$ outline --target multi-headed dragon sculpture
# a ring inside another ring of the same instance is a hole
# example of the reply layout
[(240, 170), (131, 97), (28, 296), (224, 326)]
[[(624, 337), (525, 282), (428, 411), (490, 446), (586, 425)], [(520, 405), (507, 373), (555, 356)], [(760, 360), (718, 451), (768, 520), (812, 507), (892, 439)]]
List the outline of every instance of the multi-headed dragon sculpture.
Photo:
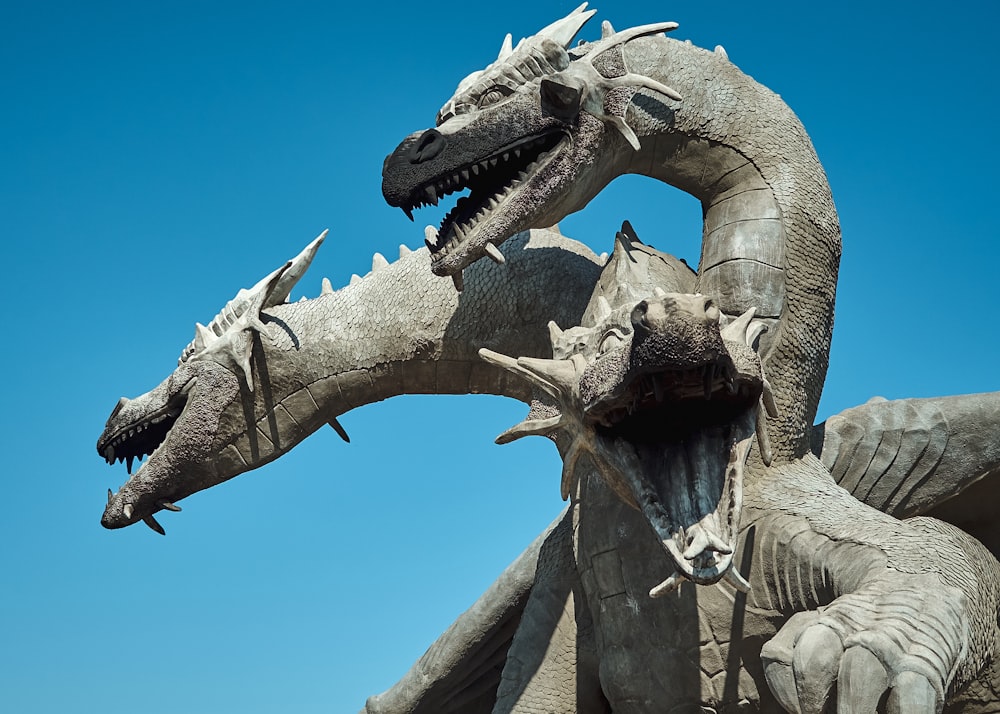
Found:
[[(532, 434), (551, 437), (563, 458), (562, 494), (571, 500), (566, 513), (437, 641), (397, 686), (367, 703), (366, 712), (664, 712), (711, 711), (868, 712), (1000, 711), (997, 655), (1000, 566), (988, 549), (961, 529), (925, 515), (936, 512), (997, 548), (990, 519), (972, 507), (980, 483), (1000, 469), (1000, 450), (988, 429), (999, 422), (996, 395), (869, 403), (812, 427), (827, 364), (840, 245), (839, 226), (825, 176), (802, 126), (781, 99), (739, 71), (720, 48), (712, 53), (662, 36), (672, 22), (616, 32), (605, 22), (600, 41), (570, 45), (592, 13), (582, 7), (513, 48), (509, 35), (496, 62), (463, 81), (432, 129), (411, 135), (385, 160), (385, 200), (407, 212), (468, 187), (438, 230), (428, 229), (426, 250), (402, 253), (392, 265), (376, 254), (371, 275), (311, 300), (284, 302), (323, 238), (228, 305), (183, 353), (177, 370), (151, 393), (117, 404), (97, 445), (108, 462), (150, 457), (109, 500), (101, 523), (115, 529), (141, 520), (162, 533), (154, 515), (180, 499), (271, 461), (327, 422), (346, 438), (336, 416), (362, 404), (405, 393), (495, 393), (529, 402), (529, 417), (497, 438), (501, 443)], [(614, 177), (629, 172), (650, 175), (694, 194), (704, 205), (704, 237), (699, 272), (641, 243), (626, 223), (607, 259), (545, 227), (581, 208)]]

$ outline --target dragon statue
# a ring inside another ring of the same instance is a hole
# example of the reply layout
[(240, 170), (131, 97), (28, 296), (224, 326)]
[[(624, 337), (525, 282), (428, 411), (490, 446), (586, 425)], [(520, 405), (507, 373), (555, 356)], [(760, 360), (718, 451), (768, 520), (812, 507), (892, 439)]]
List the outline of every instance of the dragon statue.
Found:
[[(101, 524), (112, 529), (142, 521), (162, 534), (156, 514), (190, 495), (274, 460), (327, 423), (348, 439), (336, 417), (360, 405), (407, 393), (493, 393), (528, 403), (527, 419), (497, 437), (500, 444), (532, 434), (551, 438), (564, 462), (560, 488), (570, 506), (391, 690), (366, 702), (368, 714), (516, 712), (1000, 712), (998, 544), (982, 487), (1000, 470), (1000, 450), (991, 432), (1000, 419), (997, 394), (869, 403), (813, 426), (828, 361), (841, 233), (826, 178), (803, 127), (780, 98), (738, 70), (720, 47), (711, 52), (665, 37), (673, 22), (616, 31), (605, 22), (599, 41), (571, 44), (593, 12), (584, 6), (515, 46), (508, 34), (495, 63), (463, 80), (432, 128), (407, 137), (385, 161), (382, 187), (387, 202), (407, 212), (468, 188), (418, 252), (404, 249), (393, 264), (376, 253), (370, 274), (335, 292), (325, 279), (320, 297), (286, 302), (325, 236), (224, 307), (182, 352), (177, 369), (153, 391), (116, 405), (96, 446), (108, 463), (127, 461), (130, 479), (108, 499)], [(549, 226), (582, 207), (615, 177), (629, 172), (652, 176), (697, 196), (704, 209), (703, 247), (698, 271), (640, 241), (626, 222), (610, 255), (599, 257)]]

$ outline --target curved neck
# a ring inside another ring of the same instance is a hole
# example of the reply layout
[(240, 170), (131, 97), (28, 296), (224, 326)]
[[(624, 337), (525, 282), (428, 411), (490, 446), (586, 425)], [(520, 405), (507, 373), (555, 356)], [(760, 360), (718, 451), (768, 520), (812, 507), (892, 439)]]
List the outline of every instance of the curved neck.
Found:
[(725, 56), (661, 37), (638, 39), (625, 45), (624, 62), (627, 69), (682, 89), (684, 99), (673, 108), (645, 90), (632, 97), (625, 116), (639, 137), (642, 148), (628, 157), (624, 171), (650, 175), (694, 195), (702, 202), (705, 221), (698, 290), (717, 298), (727, 313), (738, 314), (752, 305), (772, 325), (762, 351), (766, 371), (775, 391), (780, 415), (768, 422), (775, 439), (775, 457), (780, 460), (798, 458), (809, 451), (809, 435), (824, 382), (832, 333), (835, 290), (840, 253), (840, 228), (826, 177), (801, 122), (778, 96), (738, 70)]
[(254, 391), (243, 388), (241, 398), (229, 407), (225, 418), (247, 424), (229, 445), (220, 444), (220, 451), (234, 448), (247, 467), (255, 467), (278, 457), (316, 430), (352, 408), (406, 393), (491, 393), (529, 401), (532, 395), (524, 382), (478, 358), (481, 346), (525, 356), (549, 357), (551, 349), (547, 324), (550, 318), (563, 325), (578, 324), (600, 271), (595, 258), (585, 247), (545, 230), (519, 236), (505, 244), (507, 262), (501, 266), (481, 261), (466, 271), (465, 291), (457, 293), (450, 279), (432, 275), (426, 249), (407, 255), (339, 291), (310, 300), (269, 308), (263, 315), (268, 334), (255, 340), (252, 364)]

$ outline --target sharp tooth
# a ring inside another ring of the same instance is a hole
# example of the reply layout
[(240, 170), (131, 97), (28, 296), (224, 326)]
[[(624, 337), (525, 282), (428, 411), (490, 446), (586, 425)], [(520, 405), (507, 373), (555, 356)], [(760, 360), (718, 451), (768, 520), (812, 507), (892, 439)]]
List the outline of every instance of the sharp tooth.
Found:
[(704, 398), (707, 401), (711, 400), (712, 396), (712, 390), (715, 374), (714, 365), (709, 365), (704, 368), (703, 378)]
[(480, 171), (480, 165), (478, 164), (474, 164), (471, 168), (473, 175), (478, 175)]
[(108, 446), (105, 450), (104, 454), (106, 459), (111, 464), (114, 460), (114, 455), (115, 455), (113, 446)]
[(429, 225), (425, 227), (425, 244), (431, 252), (434, 252), (438, 241), (438, 230), (434, 227)]
[(498, 264), (505, 264), (505, 258), (500, 250), (491, 242), (487, 242), (485, 246), (485, 250), (487, 254), (492, 260)]
[(153, 530), (161, 535), (165, 535), (165, 531), (162, 526), (158, 523), (152, 515), (149, 515), (142, 518), (143, 522), (149, 527)]
[(126, 518), (131, 519), (134, 510), (132, 504), (126, 503), (123, 507), (123, 512)]
[(497, 165), (498, 161), (497, 157), (493, 157), (489, 159), (489, 163), (491, 167), (495, 167)]
[(520, 158), (521, 152), (522, 151), (518, 148), (519, 149), (514, 149), (514, 154), (515, 158)]
[(410, 221), (414, 220), (412, 212), (412, 209), (408, 207), (401, 207), (401, 210), (403, 210), (404, 214), (408, 217)]
[(163, 509), (168, 510), (174, 512), (182, 512), (182, 508), (168, 501), (162, 500), (157, 503)]
[(510, 154), (508, 153), (510, 152), (504, 152), (502, 156), (502, 157), (505, 162), (509, 161)]
[(133, 437), (135, 434), (135, 429), (133, 428), (131, 429), (130, 429), (128, 434), (129, 438)]
[(128, 455), (126, 459), (127, 467), (127, 471), (130, 475), (131, 473), (134, 459), (134, 455)]
[(112, 501), (113, 499), (113, 493), (111, 489), (109, 487), (107, 496), (109, 505)]
[(495, 195), (494, 197), (490, 198), (488, 202), (489, 208), (494, 211), (500, 204)]
[(451, 276), (456, 290), (459, 292), (462, 292), (464, 288), (464, 284), (463, 275), (461, 271), (455, 273)]
[(438, 196), (436, 191), (433, 185), (425, 187), (425, 193), (428, 201), (436, 206), (438, 202)]
[(649, 591), (649, 597), (654, 598), (661, 597), (671, 592), (679, 587), (683, 581), (683, 577), (676, 571)]
[(470, 169), (462, 169), (461, 174), (461, 176), (464, 181), (468, 181), (470, 177), (469, 170)]
[(462, 228), (462, 227), (457, 224), (454, 224), (453, 231), (457, 239), (461, 241), (465, 239), (465, 233)]

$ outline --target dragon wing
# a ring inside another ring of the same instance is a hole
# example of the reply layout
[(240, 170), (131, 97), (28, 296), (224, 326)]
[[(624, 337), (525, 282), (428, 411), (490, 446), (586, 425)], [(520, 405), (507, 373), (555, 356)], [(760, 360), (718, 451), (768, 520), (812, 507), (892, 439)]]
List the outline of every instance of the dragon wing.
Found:
[(996, 510), (992, 496), (1000, 470), (1000, 442), (995, 435), (1000, 424), (1000, 392), (934, 398), (887, 400), (876, 398), (831, 417), (814, 428), (812, 447), (839, 484), (865, 503), (899, 518), (921, 515), (933, 516), (951, 523), (976, 537), (996, 556), (1000, 556), (1000, 530), (996, 522)]

